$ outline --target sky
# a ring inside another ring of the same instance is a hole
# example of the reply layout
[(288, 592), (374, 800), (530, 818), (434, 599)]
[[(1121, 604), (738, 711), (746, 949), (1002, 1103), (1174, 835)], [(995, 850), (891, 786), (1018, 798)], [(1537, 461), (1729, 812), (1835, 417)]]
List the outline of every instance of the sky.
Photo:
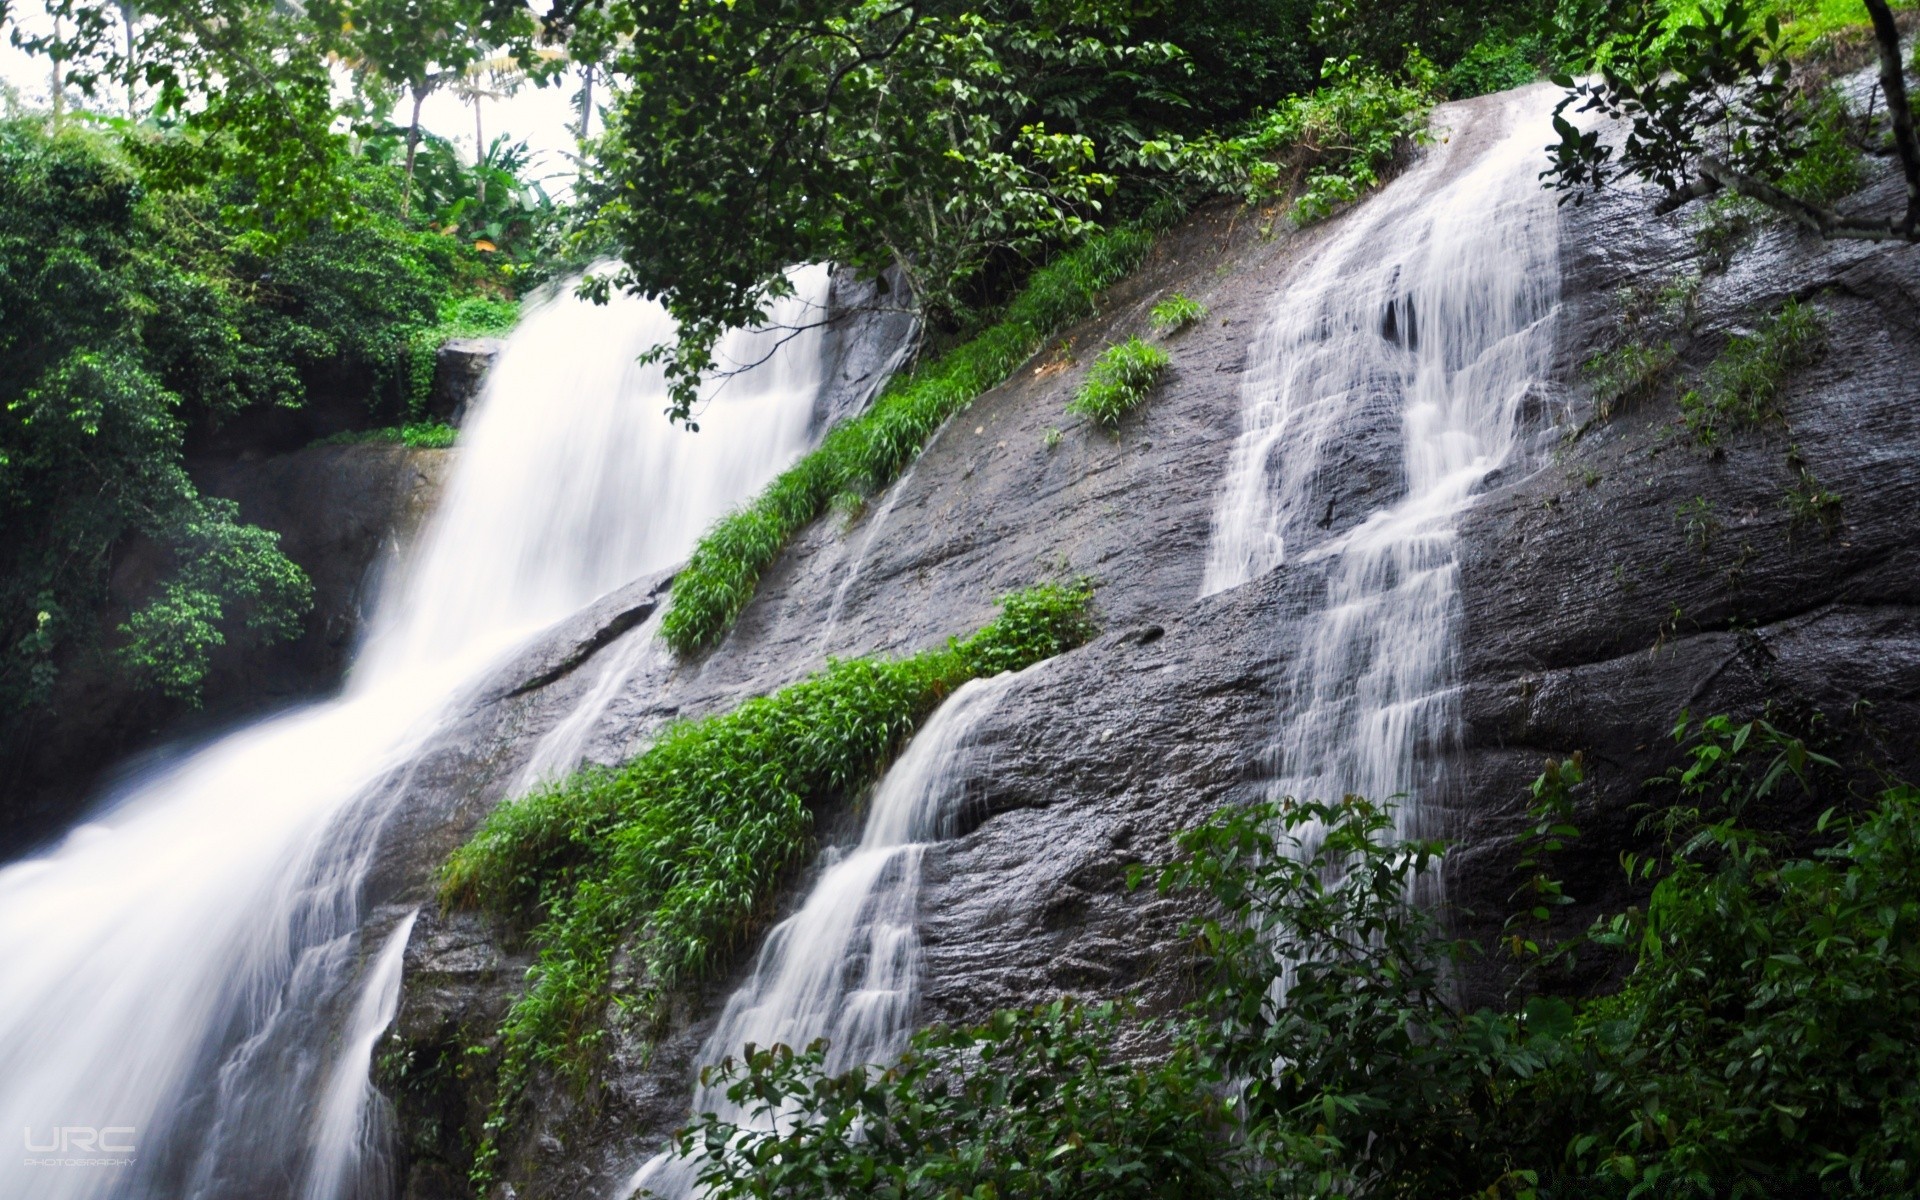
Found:
[[(526, 142), (535, 155), (533, 177), (542, 180), (549, 193), (557, 199), (569, 191), (575, 172), (571, 156), (577, 151), (573, 127), (578, 118), (570, 103), (580, 86), (580, 75), (571, 69), (546, 88), (527, 86), (511, 97), (485, 101), (482, 115), (485, 136), (489, 140), (503, 132)], [(4, 35), (0, 35), (0, 80), (17, 90), (22, 100), (31, 107), (45, 108), (50, 94), (48, 64), (15, 48)], [(423, 108), (422, 125), (432, 132), (453, 142), (470, 159), (474, 153), (475, 137), (473, 108), (444, 90), (430, 97)], [(38, 0), (24, 0), (11, 6), (13, 19), (30, 32), (42, 32), (51, 24)], [(394, 122), (404, 124), (409, 116), (410, 102), (403, 102), (394, 112)]]

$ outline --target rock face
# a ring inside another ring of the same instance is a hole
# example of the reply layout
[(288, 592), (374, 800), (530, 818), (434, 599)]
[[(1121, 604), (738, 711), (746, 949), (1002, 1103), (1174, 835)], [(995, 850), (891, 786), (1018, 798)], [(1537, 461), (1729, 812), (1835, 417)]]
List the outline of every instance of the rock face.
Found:
[[(1108, 632), (1089, 645), (1027, 672), (988, 719), (969, 828), (928, 851), (921, 905), (925, 1020), (961, 1020), (1053, 995), (1139, 994), (1149, 1010), (1177, 1002), (1183, 981), (1176, 906), (1124, 886), (1127, 865), (1166, 858), (1171, 834), (1222, 805), (1258, 794), (1302, 615), (1318, 606), (1326, 581), (1298, 561), (1214, 596), (1198, 599), (1215, 494), (1240, 415), (1247, 347), (1295, 268), (1333, 227), (1269, 236), (1270, 216), (1220, 206), (1190, 219), (1087, 321), (944, 427), (913, 468), (851, 525), (823, 517), (788, 549), (722, 646), (698, 661), (660, 661), (631, 680), (602, 720), (590, 754), (609, 763), (631, 754), (665, 720), (714, 712), (797, 679), (833, 655), (909, 652), (984, 623), (998, 594), (1039, 579), (1091, 575)], [(1452, 787), (1450, 897), (1494, 913), (1514, 886), (1506, 871), (1525, 786), (1547, 756), (1585, 750), (1594, 782), (1581, 817), (1590, 835), (1568, 886), (1593, 906), (1619, 900), (1613, 857), (1630, 838), (1644, 782), (1674, 762), (1668, 733), (1679, 710), (1756, 714), (1769, 704), (1867, 716), (1841, 733), (1913, 774), (1920, 757), (1920, 547), (1910, 525), (1920, 491), (1920, 249), (1825, 245), (1771, 226), (1703, 285), (1673, 379), (1684, 378), (1794, 295), (1827, 314), (1829, 349), (1785, 387), (1785, 424), (1735, 431), (1713, 456), (1678, 435), (1672, 386), (1609, 420), (1594, 420), (1580, 365), (1621, 339), (1623, 288), (1658, 289), (1702, 268), (1685, 215), (1654, 218), (1647, 195), (1619, 193), (1563, 214), (1557, 395), (1531, 412), (1537, 451), (1496, 477), (1461, 527), (1459, 671), (1464, 727), (1443, 764)], [(406, 1195), (418, 1200), (467, 1195), (466, 1173), (492, 1098), (464, 1051), (489, 1042), (527, 960), (484, 921), (436, 912), (426, 880), (432, 867), (501, 797), (532, 745), (595, 681), (605, 647), (641, 635), (668, 581), (648, 579), (603, 600), (503, 674), (419, 767), (371, 890), (387, 907), (424, 903), (409, 949), (400, 1015), (380, 1077), (401, 1114)], [(503, 1197), (610, 1196), (686, 1113), (695, 1052), (730, 978), (686, 1001), (657, 1048), (617, 1045), (587, 1094), (536, 1077), (498, 1165)], [(1174, 363), (1153, 398), (1111, 437), (1063, 411), (1100, 347), (1146, 329), (1148, 307), (1176, 289), (1209, 305), (1207, 320), (1167, 343)], [(1331, 488), (1329, 528), (1346, 527), (1395, 495), (1397, 429), (1355, 428)], [(1843, 498), (1837, 525), (1796, 521), (1786, 496), (1803, 467)], [(1716, 517), (1707, 537), (1675, 516), (1699, 497)], [(1444, 115), (1469, 132), (1487, 110), (1473, 101)]]
[(443, 343), (436, 352), (433, 378), (426, 407), (427, 415), (457, 426), (462, 423), (472, 400), (478, 396), (485, 377), (505, 344), (495, 338), (457, 338)]

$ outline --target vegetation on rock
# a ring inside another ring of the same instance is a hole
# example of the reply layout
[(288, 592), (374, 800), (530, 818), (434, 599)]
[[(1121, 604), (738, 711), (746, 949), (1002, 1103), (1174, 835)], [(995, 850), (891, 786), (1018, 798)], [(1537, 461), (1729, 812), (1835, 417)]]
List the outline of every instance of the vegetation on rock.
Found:
[(1081, 415), (1110, 430), (1117, 429), (1122, 417), (1143, 401), (1171, 361), (1166, 353), (1135, 336), (1104, 350), (1095, 361), (1086, 379), (1068, 404), (1068, 410)]
[[(718, 1198), (1013, 1195), (1036, 1197), (1618, 1196), (1879, 1195), (1910, 1191), (1920, 1170), (1920, 1061), (1908, 1033), (1920, 1014), (1920, 791), (1900, 783), (1855, 802), (1808, 742), (1768, 723), (1717, 718), (1676, 728), (1688, 755), (1668, 779), (1673, 797), (1647, 819), (1654, 848), (1622, 860), (1645, 903), (1557, 941), (1553, 914), (1571, 901), (1551, 871), (1577, 832), (1568, 821), (1584, 772), (1578, 759), (1551, 763), (1535, 785), (1513, 913), (1497, 945), (1457, 940), (1413, 898), (1445, 854), (1440, 842), (1395, 842), (1390, 811), (1361, 799), (1264, 803), (1230, 810), (1180, 839), (1186, 857), (1156, 875), (1162, 891), (1194, 893), (1212, 905), (1190, 928), (1205, 973), (1204, 993), (1179, 1020), (1141, 1022), (1123, 1009), (1056, 1004), (998, 1015), (977, 1030), (929, 1029), (897, 1065), (824, 1075), (822, 1048), (750, 1047), (709, 1072), (755, 1119), (744, 1127), (704, 1114), (679, 1139)], [(1450, 980), (1475, 959), (1521, 969), (1502, 1006), (1466, 1010)], [(1761, 831), (1748, 816), (1793, 794), (1825, 812), (1796, 838)], [(1618, 982), (1590, 996), (1555, 990), (1572, 955), (1602, 956)], [(1145, 1036), (1168, 1049), (1131, 1062), (1118, 1049)]]
[(802, 862), (810, 846), (815, 811), (864, 787), (941, 700), (969, 679), (1022, 668), (1078, 645), (1092, 633), (1087, 586), (1040, 585), (1002, 598), (1000, 615), (973, 635), (907, 658), (835, 660), (823, 672), (724, 714), (668, 726), (641, 755), (617, 770), (590, 770), (500, 806), (445, 866), (441, 897), (527, 923), (539, 957), (502, 1030), (500, 1107), (490, 1132), (497, 1132), (533, 1062), (581, 1072), (595, 1061), (612, 1013), (647, 1037), (680, 989), (712, 976), (765, 917), (777, 885)]
[(1092, 312), (1100, 294), (1140, 262), (1152, 246), (1154, 230), (1178, 214), (1165, 207), (1140, 222), (1099, 234), (1035, 273), (997, 322), (935, 361), (893, 381), (867, 412), (834, 427), (819, 447), (781, 475), (754, 502), (724, 518), (702, 538), (675, 582), (671, 605), (662, 623), (662, 637), (681, 654), (696, 652), (717, 643), (752, 596), (760, 576), (792, 538), (840, 496), (870, 496), (885, 488), (910, 464), (940, 425), (987, 389), (1001, 382), (1058, 330)]

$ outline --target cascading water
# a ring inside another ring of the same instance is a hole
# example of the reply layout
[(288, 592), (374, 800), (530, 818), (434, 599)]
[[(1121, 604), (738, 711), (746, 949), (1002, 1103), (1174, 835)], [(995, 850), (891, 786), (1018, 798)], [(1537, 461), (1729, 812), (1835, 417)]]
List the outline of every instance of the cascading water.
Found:
[(1326, 571), (1325, 605), (1308, 618), (1286, 687), (1282, 731), (1272, 749), (1272, 794), (1328, 799), (1351, 792), (1382, 800), (1403, 794), (1397, 820), (1403, 836), (1413, 834), (1437, 793), (1441, 753), (1456, 729), (1457, 521), (1486, 478), (1516, 452), (1523, 398), (1543, 383), (1549, 366), (1559, 288), (1557, 207), (1537, 181), (1540, 148), (1552, 139), (1539, 92), (1523, 92), (1454, 112), (1467, 122), (1411, 171), (1349, 217), (1316, 258), (1276, 296), (1274, 318), (1255, 346), (1245, 387), (1244, 424), (1215, 516), (1205, 591), (1233, 586), (1288, 561), (1287, 545), (1310, 541), (1326, 519), (1328, 452), (1386, 406), (1399, 413), (1402, 496), (1291, 561)]
[[(732, 335), (720, 361), (758, 365), (717, 385), (696, 438), (665, 422), (660, 371), (635, 365), (637, 355), (673, 332), (659, 306), (624, 297), (599, 308), (559, 295), (532, 309), (505, 349), (462, 444), (451, 489), (402, 577), (384, 595), (342, 696), (251, 725), (132, 785), (50, 851), (0, 870), (0, 1130), (27, 1130), (29, 1155), (0, 1158), (0, 1194), (12, 1200), (94, 1197), (366, 1197), (364, 1057), (389, 1015), (386, 986), (398, 983), (398, 941), (362, 948), (363, 884), (380, 825), (406, 787), (409, 760), (507, 652), (614, 587), (679, 560), (708, 523), (756, 490), (807, 447), (823, 373), (825, 268), (805, 268), (765, 331)], [(555, 746), (542, 770), (561, 768), (578, 743)]]
[[(860, 843), (848, 852), (829, 851), (824, 871), (800, 910), (770, 931), (748, 980), (731, 998), (700, 1053), (702, 1064), (716, 1063), (749, 1043), (803, 1048), (821, 1036), (830, 1040), (826, 1068), (837, 1073), (859, 1064), (888, 1062), (906, 1048), (919, 988), (921, 957), (916, 918), (922, 859), (929, 843), (952, 835), (966, 807), (966, 780), (979, 776), (977, 732), (1019, 675), (1008, 673), (964, 684), (936, 712), (876, 788)], [(634, 1194), (677, 1200), (694, 1194), (697, 1164), (667, 1151), (642, 1166), (629, 1187)], [(736, 1123), (747, 1119), (718, 1088), (699, 1087), (694, 1098), (695, 1112), (716, 1112)]]

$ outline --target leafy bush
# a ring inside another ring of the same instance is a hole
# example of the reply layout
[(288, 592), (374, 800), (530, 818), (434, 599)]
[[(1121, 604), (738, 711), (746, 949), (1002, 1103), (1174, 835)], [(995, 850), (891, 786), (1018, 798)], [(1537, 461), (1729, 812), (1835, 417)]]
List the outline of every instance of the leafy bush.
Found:
[[(1553, 912), (1571, 901), (1551, 874), (1553, 859), (1578, 834), (1566, 821), (1584, 774), (1578, 758), (1551, 764), (1533, 787), (1532, 830), (1521, 841), (1515, 909), (1498, 951), (1528, 965), (1503, 1009), (1466, 1012), (1452, 1001), (1457, 965), (1495, 948), (1453, 939), (1413, 899), (1443, 853), (1438, 842), (1393, 842), (1391, 812), (1362, 800), (1265, 803), (1227, 811), (1179, 839), (1185, 858), (1157, 873), (1162, 891), (1198, 893), (1213, 905), (1194, 925), (1206, 991), (1181, 1022), (1142, 1024), (1064, 1004), (998, 1015), (979, 1031), (930, 1030), (894, 1069), (823, 1076), (821, 1052), (753, 1047), (712, 1074), (761, 1122), (740, 1130), (707, 1113), (680, 1140), (718, 1197), (955, 1196), (1405, 1197), (1496, 1196), (1547, 1198), (1906, 1194), (1920, 1176), (1920, 1059), (1910, 1034), (1920, 1015), (1920, 790), (1892, 784), (1857, 817), (1830, 808), (1809, 833), (1825, 846), (1806, 853), (1743, 822), (1796, 787), (1821, 796), (1827, 760), (1773, 724), (1717, 718), (1676, 728), (1687, 757), (1667, 778), (1674, 797), (1651, 819), (1660, 849), (1623, 860), (1648, 901), (1563, 944), (1546, 938)], [(1559, 962), (1581, 947), (1620, 957), (1612, 992), (1583, 1000), (1539, 990)], [(1157, 1060), (1114, 1068), (1113, 1045), (1164, 1044)]]
[(238, 522), (238, 505), (223, 499), (201, 499), (173, 536), (174, 569), (157, 596), (133, 613), (119, 630), (127, 637), (119, 656), (140, 677), (158, 685), (169, 697), (197, 705), (200, 685), (210, 667), (210, 650), (226, 642), (222, 627), (240, 627), (264, 642), (298, 637), (302, 619), (312, 604), (312, 586), (302, 570), (278, 551), (278, 534)]
[(1097, 358), (1086, 380), (1067, 406), (1069, 411), (1080, 414), (1109, 429), (1116, 429), (1125, 413), (1143, 401), (1170, 362), (1166, 353), (1133, 336), (1125, 342), (1110, 347)]
[(824, 1041), (799, 1054), (786, 1047), (747, 1047), (742, 1057), (703, 1071), (705, 1082), (728, 1085), (747, 1109), (748, 1123), (737, 1125), (709, 1117), (681, 1136), (680, 1148), (704, 1155), (701, 1183), (714, 1198), (869, 1197), (878, 1200), (955, 1196), (1167, 1200), (1230, 1195), (1231, 1159), (1220, 1151), (1233, 1130), (1229, 1113), (1186, 1048), (1177, 1048), (1165, 1062), (1142, 1069), (1115, 1053), (1126, 1015), (1113, 1005), (1088, 1008), (1062, 1001), (1030, 1010), (1002, 1012), (977, 1029), (936, 1028), (917, 1034), (907, 1055), (892, 1068), (858, 1068), (828, 1081), (823, 1073)]
[(520, 313), (519, 301), (475, 295), (450, 299), (442, 305), (437, 323), (414, 332), (408, 346), (408, 414), (416, 418), (423, 412), (432, 388), (439, 349), (450, 339), (505, 335), (517, 323)]
[(1170, 138), (1145, 141), (1138, 152), (1143, 161), (1208, 188), (1240, 195), (1252, 203), (1297, 190), (1292, 217), (1301, 225), (1322, 219), (1377, 185), (1406, 146), (1425, 138), (1430, 113), (1437, 96), (1438, 76), (1430, 61), (1412, 51), (1398, 76), (1354, 59), (1330, 60), (1323, 71), (1323, 84), (1313, 92), (1288, 98), (1229, 137), (1205, 135), (1189, 139)]
[(1208, 311), (1206, 306), (1180, 293), (1174, 293), (1154, 305), (1150, 312), (1150, 319), (1154, 326), (1164, 334), (1177, 332), (1205, 318)]
[[(269, 640), (294, 634), (311, 596), (301, 571), (280, 553), (275, 536), (237, 522), (230, 506), (201, 499), (182, 467), (186, 400), (168, 385), (176, 363), (152, 350), (157, 306), (180, 276), (152, 255), (145, 195), (134, 173), (101, 142), (79, 134), (50, 138), (31, 126), (0, 123), (0, 363), (0, 524), (8, 535), (0, 541), (0, 730), (10, 742), (51, 699), (58, 672), (78, 655), (99, 651), (114, 552), (142, 538), (164, 565), (145, 591), (133, 597), (117, 662), (177, 698), (194, 698), (212, 647), (234, 637)], [(292, 386), (281, 365), (249, 358), (221, 300), (187, 333), (189, 350), (201, 338), (232, 346), (226, 386), (210, 386), (202, 414)], [(173, 330), (185, 329), (186, 316), (175, 310)], [(202, 363), (203, 379), (220, 372)]]
[[(1092, 633), (1087, 586), (1040, 585), (1002, 598), (1000, 617), (969, 637), (905, 659), (846, 659), (799, 683), (718, 716), (670, 725), (643, 754), (617, 770), (591, 769), (499, 807), (444, 867), (441, 895), (446, 903), (476, 905), (517, 920), (538, 920), (530, 935), (540, 954), (503, 1027), (503, 1086), (495, 1131), (533, 1060), (584, 1069), (600, 1044), (611, 1003), (647, 1034), (677, 989), (712, 976), (764, 916), (778, 882), (803, 860), (810, 846), (814, 810), (863, 786), (943, 698), (968, 679), (1021, 668), (1081, 644)], [(628, 963), (615, 978), (616, 957)]]
[(1678, 357), (1671, 341), (1656, 345), (1629, 343), (1590, 358), (1581, 369), (1592, 391), (1598, 415), (1603, 419), (1609, 419), (1629, 406), (1651, 396)]
[(1542, 66), (1550, 56), (1545, 39), (1537, 33), (1517, 35), (1494, 31), (1475, 44), (1445, 72), (1444, 81), (1448, 95), (1457, 99), (1487, 94), (1524, 86), (1540, 78)]
[(1826, 345), (1825, 319), (1817, 309), (1792, 299), (1751, 335), (1735, 335), (1706, 370), (1698, 385), (1679, 398), (1684, 425), (1695, 442), (1707, 448), (1716, 444), (1729, 427), (1751, 427), (1782, 419), (1779, 403), (1780, 386), (1795, 372), (1818, 360)]
[(871, 496), (891, 484), (941, 424), (981, 393), (1003, 381), (1054, 333), (1093, 312), (1100, 293), (1134, 268), (1152, 247), (1155, 229), (1170, 223), (1178, 212), (1168, 209), (1144, 221), (1098, 234), (1035, 273), (998, 322), (938, 359), (891, 383), (867, 412), (833, 427), (819, 447), (773, 481), (754, 501), (724, 518), (702, 538), (675, 582), (670, 608), (663, 621), (662, 636), (678, 653), (689, 654), (717, 643), (752, 596), (760, 576), (795, 534), (845, 492)]

